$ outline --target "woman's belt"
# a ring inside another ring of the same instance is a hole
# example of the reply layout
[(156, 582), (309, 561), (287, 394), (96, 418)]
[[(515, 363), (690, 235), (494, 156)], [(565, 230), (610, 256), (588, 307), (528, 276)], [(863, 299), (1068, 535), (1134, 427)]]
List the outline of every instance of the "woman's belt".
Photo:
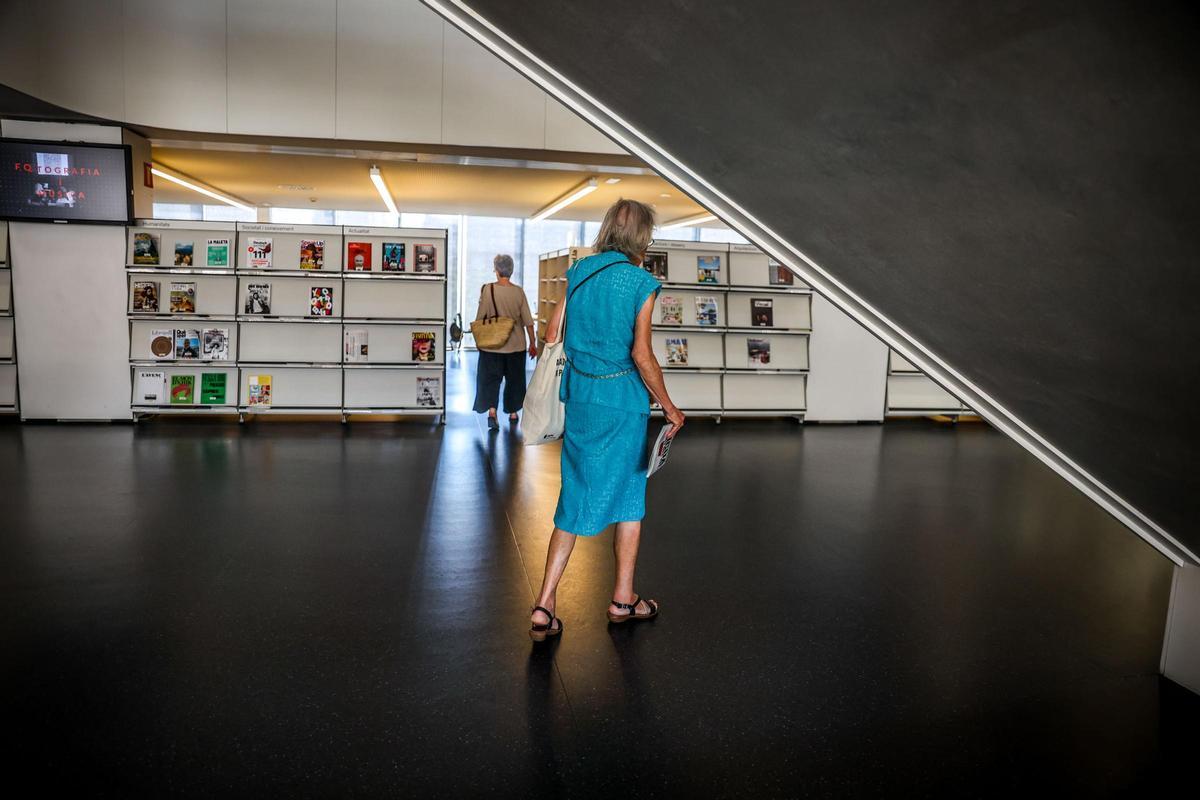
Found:
[(573, 370), (582, 376), (592, 379), (612, 379), (624, 376), (630, 374), (635, 371), (635, 367), (631, 367), (614, 373), (599, 375), (589, 373), (578, 368), (570, 357), (566, 356), (567, 361)]

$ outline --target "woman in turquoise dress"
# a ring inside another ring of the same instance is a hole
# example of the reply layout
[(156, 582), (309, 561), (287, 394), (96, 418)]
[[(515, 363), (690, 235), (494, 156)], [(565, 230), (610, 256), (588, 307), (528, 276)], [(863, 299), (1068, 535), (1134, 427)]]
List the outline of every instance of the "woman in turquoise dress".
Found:
[(557, 589), (578, 536), (595, 536), (615, 522), (616, 581), (607, 617), (614, 623), (655, 618), (659, 604), (639, 597), (634, 590), (634, 575), (645, 508), (647, 436), (651, 397), (660, 404), (676, 435), (686, 420), (667, 394), (660, 367), (652, 351), (651, 324), (654, 302), (661, 286), (640, 266), (655, 224), (653, 211), (642, 203), (621, 199), (608, 210), (594, 244), (595, 254), (579, 261), (568, 271), (566, 292), (549, 323), (547, 341), (553, 342), (566, 309), (564, 348), (566, 359), (560, 393), (566, 409), (561, 461), (562, 483), (541, 591), (531, 615), (531, 637), (538, 642), (562, 632), (562, 622), (555, 615)]

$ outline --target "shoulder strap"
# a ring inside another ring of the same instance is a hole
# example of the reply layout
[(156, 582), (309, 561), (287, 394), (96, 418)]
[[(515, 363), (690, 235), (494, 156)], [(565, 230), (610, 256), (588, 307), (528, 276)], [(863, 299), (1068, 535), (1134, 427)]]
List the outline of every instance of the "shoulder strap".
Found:
[(619, 264), (629, 264), (633, 266), (632, 262), (625, 260), (612, 262), (602, 267), (578, 282), (564, 302), (564, 306), (562, 318), (560, 321), (560, 328), (558, 341), (565, 345), (567, 306), (574, 295), (582, 286), (586, 282), (610, 267)]
[(491, 296), (491, 300), (493, 307), (493, 318), (499, 318), (498, 307), (495, 300), (495, 295), (494, 290), (495, 284), (494, 282), (489, 285)]

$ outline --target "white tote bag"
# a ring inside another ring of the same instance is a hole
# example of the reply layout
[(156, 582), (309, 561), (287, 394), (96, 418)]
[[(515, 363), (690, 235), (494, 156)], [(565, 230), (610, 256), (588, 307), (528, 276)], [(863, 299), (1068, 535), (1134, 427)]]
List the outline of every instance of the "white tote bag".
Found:
[[(563, 312), (554, 343), (545, 343), (527, 390), (523, 406), (524, 416), (522, 423), (524, 445), (540, 445), (561, 439), (564, 433), (565, 421), (565, 405), (560, 399), (560, 388), (564, 369), (567, 360), (563, 345), (565, 337), (568, 297), (564, 302)], [(571, 292), (571, 297), (586, 282), (609, 267), (619, 263), (631, 263), (627, 261), (618, 261), (600, 268), (579, 282)]]

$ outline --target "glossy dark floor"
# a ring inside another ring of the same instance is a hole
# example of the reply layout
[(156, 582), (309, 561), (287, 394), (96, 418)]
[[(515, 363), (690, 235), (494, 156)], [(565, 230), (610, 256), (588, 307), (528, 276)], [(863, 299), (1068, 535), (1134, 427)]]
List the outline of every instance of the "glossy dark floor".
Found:
[(138, 426), (0, 426), (0, 486), (4, 486), (0, 595), (7, 775), (34, 778), (46, 793), (69, 785), (108, 795), (467, 796), (711, 796), (984, 795), (1064, 789), (1105, 796), (1165, 781), (1190, 764), (1200, 726), (1200, 703), (1156, 675), (1170, 574), (1169, 564), (1013, 445), (981, 426), (925, 423), (824, 427), (769, 421), (694, 422), (676, 444), (667, 471), (651, 481), (639, 585), (664, 606), (655, 623), (609, 629), (603, 616), (612, 572), (608, 535), (578, 543), (559, 602), (568, 629), (556, 645), (532, 646), (524, 631), (557, 493), (557, 448), (524, 448), (508, 430), (492, 436), (468, 410), (470, 370), (453, 367), (450, 425), (149, 423)]

